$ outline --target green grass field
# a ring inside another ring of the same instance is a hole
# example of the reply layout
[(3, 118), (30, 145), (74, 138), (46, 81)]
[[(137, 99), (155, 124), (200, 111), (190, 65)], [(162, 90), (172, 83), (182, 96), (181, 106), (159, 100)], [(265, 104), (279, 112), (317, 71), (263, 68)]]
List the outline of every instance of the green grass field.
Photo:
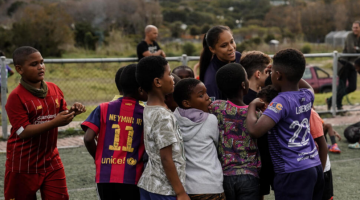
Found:
[[(79, 147), (81, 148), (65, 149), (60, 149), (59, 152), (65, 168), (70, 199), (75, 200), (97, 200), (95, 186), (95, 167), (93, 159), (87, 152), (85, 147)], [(349, 200), (355, 200), (359, 199), (360, 193), (359, 187), (360, 183), (360, 179), (358, 175), (360, 164), (360, 150), (356, 150), (348, 149), (346, 140), (344, 139), (338, 143), (342, 153), (338, 155), (336, 154), (330, 154), (331, 166), (333, 175), (334, 189), (334, 199)], [(0, 165), (5, 166), (6, 154), (0, 154)], [(5, 167), (1, 167), (0, 170), (0, 180), (4, 180)], [(334, 127), (341, 135), (346, 127), (344, 126)], [(0, 199), (3, 199), (3, 181), (0, 181)], [(274, 200), (273, 192), (270, 196), (266, 196), (265, 200)]]

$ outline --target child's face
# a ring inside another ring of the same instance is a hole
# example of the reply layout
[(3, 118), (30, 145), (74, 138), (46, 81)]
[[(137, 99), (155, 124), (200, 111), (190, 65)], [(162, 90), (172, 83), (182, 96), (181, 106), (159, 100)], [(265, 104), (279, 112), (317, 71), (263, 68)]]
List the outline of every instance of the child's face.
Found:
[(45, 73), (45, 65), (42, 57), (40, 53), (38, 51), (27, 56), (26, 60), (23, 65), (19, 65), (15, 66), (17, 71), (22, 77), (24, 80), (30, 83), (38, 83), (42, 81), (43, 81)]
[(178, 69), (176, 70), (175, 70), (174, 74), (175, 74), (181, 79), (190, 78), (194, 78), (192, 72), (188, 69)]
[(168, 63), (165, 67), (165, 71), (162, 78), (160, 79), (161, 81), (161, 86), (162, 92), (166, 95), (174, 92), (174, 78), (171, 74), (171, 71), (169, 66)]
[(211, 47), (209, 48), (212, 53), (216, 55), (218, 59), (224, 62), (229, 62), (234, 61), (236, 57), (235, 54), (236, 48), (236, 44), (232, 35), (230, 31), (223, 31), (223, 32), (219, 34), (219, 38), (217, 42), (214, 47), (214, 48)]
[(201, 110), (205, 112), (209, 112), (209, 107), (211, 103), (211, 101), (207, 93), (207, 90), (204, 84), (203, 83), (199, 83), (192, 91), (190, 100), (188, 100), (188, 105), (187, 107), (191, 108), (195, 108)]

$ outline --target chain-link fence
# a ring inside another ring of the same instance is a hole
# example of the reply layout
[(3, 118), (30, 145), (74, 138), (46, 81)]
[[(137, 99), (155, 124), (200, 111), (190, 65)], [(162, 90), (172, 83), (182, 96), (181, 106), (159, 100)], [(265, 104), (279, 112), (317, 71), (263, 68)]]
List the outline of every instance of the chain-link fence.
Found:
[[(75, 102), (80, 102), (87, 106), (88, 108), (93, 109), (102, 102), (106, 102), (112, 100), (114, 96), (118, 93), (115, 83), (115, 75), (118, 69), (131, 63), (137, 63), (137, 58), (99, 58), (97, 59), (46, 59), (44, 60), (46, 67), (45, 81), (52, 82), (59, 86), (63, 92), (68, 105), (71, 105)], [(332, 110), (318, 112), (321, 113), (331, 113), (334, 117), (337, 112), (344, 112), (336, 110), (336, 101), (337, 69), (337, 61), (339, 57), (360, 56), (360, 54), (343, 54), (335, 52), (331, 53), (313, 54), (305, 54), (305, 58), (315, 58), (328, 57), (329, 59), (333, 58), (332, 67), (333, 74), (332, 89), (333, 97), (332, 106)], [(7, 98), (6, 91), (12, 91), (20, 82), (20, 76), (17, 72), (11, 77), (7, 78), (5, 73), (1, 73), (2, 109), (2, 125), (7, 124), (7, 116), (4, 107)], [(167, 59), (172, 68), (181, 65), (187, 65), (189, 61), (199, 61), (199, 56), (188, 56), (184, 55), (180, 57), (168, 57)], [(11, 64), (13, 60), (2, 57), (1, 62), (1, 68), (4, 72), (6, 64)], [(4, 134), (6, 131), (3, 126)]]

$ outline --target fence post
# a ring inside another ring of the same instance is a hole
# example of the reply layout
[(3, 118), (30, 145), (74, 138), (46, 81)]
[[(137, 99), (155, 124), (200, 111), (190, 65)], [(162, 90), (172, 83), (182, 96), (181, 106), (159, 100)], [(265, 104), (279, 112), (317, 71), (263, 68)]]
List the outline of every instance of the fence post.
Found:
[(2, 121), (2, 133), (3, 139), (7, 139), (8, 136), (7, 131), (7, 115), (5, 107), (7, 99), (7, 78), (6, 69), (6, 65), (5, 60), (7, 59), (3, 56), (0, 57), (1, 61), (0, 60), (1, 64), (1, 103), (2, 111), (1, 109)]
[(338, 59), (338, 53), (339, 52), (335, 51), (333, 53), (333, 73), (332, 90), (332, 116), (335, 117), (336, 115), (336, 110), (337, 92), (337, 77)]
[(188, 59), (186, 54), (182, 54), (182, 60), (181, 58), (182, 64), (183, 66), (187, 66)]

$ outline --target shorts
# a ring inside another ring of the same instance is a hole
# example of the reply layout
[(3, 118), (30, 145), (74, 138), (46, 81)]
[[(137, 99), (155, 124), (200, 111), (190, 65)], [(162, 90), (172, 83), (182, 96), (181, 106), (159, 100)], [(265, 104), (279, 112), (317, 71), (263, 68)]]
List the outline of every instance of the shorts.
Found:
[(64, 168), (62, 168), (57, 170), (44, 173), (36, 173), (32, 174), (11, 172), (10, 170), (5, 170), (4, 192), (5, 196), (5, 200), (15, 199), (28, 200), (36, 200), (36, 193), (40, 188), (41, 197), (42, 199), (61, 200), (68, 200), (69, 198), (66, 182), (66, 178)]
[(274, 182), (275, 200), (305, 200), (310, 199), (317, 200), (321, 200), (323, 195), (324, 185), (324, 178), (322, 166), (320, 165), (304, 170), (291, 173), (277, 174), (275, 175)]
[(328, 200), (332, 198), (333, 196), (333, 184), (332, 175), (331, 168), (329, 171), (325, 172), (324, 173), (324, 177), (325, 185), (323, 194), (323, 198), (321, 199), (325, 200)]
[(97, 186), (97, 190), (99, 198), (101, 200), (140, 200), (140, 194), (139, 189), (136, 185), (132, 184), (112, 183), (98, 183)]
[(224, 177), (223, 185), (226, 198), (226, 199), (231, 200), (237, 199), (246, 200), (256, 200), (260, 198), (260, 187), (259, 178), (256, 177), (252, 175), (246, 174), (245, 175), (241, 175), (225, 176)]
[(169, 196), (157, 194), (149, 192), (141, 188), (140, 189), (140, 199), (143, 200), (177, 200), (177, 196)]
[(190, 199), (193, 200), (225, 200), (225, 194), (223, 193), (219, 193), (221, 194), (189, 194)]

